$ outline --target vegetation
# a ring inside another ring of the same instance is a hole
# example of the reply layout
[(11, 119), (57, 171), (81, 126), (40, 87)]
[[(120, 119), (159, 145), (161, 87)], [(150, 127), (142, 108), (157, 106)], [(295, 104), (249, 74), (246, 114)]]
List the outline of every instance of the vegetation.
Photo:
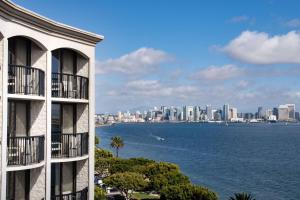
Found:
[(124, 143), (122, 138), (118, 136), (114, 136), (116, 137), (112, 137), (111, 140), (111, 147), (116, 149), (116, 156), (118, 159), (119, 149), (122, 148), (124, 145)]
[(235, 193), (234, 196), (230, 197), (229, 200), (255, 200), (255, 198), (250, 194), (248, 194), (243, 192), (241, 193)]
[(100, 143), (100, 141), (99, 136), (98, 138), (95, 134), (95, 145), (101, 144)]
[(163, 200), (216, 200), (218, 199), (216, 194), (206, 188), (189, 184), (184, 184), (186, 185), (178, 185), (168, 186), (162, 189), (164, 190), (161, 191), (161, 195), (160, 199)]
[[(134, 199), (152, 199), (173, 200), (217, 200), (217, 195), (213, 192), (203, 187), (192, 185), (188, 177), (182, 173), (177, 165), (171, 163), (161, 162), (155, 162), (155, 161), (143, 158), (136, 158), (126, 159), (118, 158), (118, 149), (124, 146), (123, 140), (119, 137), (113, 137), (110, 145), (116, 149), (116, 157), (109, 151), (98, 148), (95, 149), (95, 171), (103, 177), (107, 177), (102, 181), (107, 185), (118, 189), (127, 200)], [(150, 191), (161, 195), (157, 196), (149, 195), (145, 192), (150, 192)], [(95, 200), (96, 198), (96, 191), (95, 193)]]
[(139, 200), (155, 200), (160, 199), (160, 197), (156, 195), (148, 194), (144, 192), (135, 192), (134, 194), (133, 192), (132, 199)]
[(95, 186), (94, 199), (97, 200), (106, 200), (106, 194), (104, 190), (97, 186)]
[(147, 185), (147, 183), (142, 175), (137, 173), (131, 172), (126, 172), (122, 173), (117, 173), (112, 175), (105, 179), (104, 178), (104, 183), (109, 186), (114, 187), (121, 191), (121, 192), (127, 200), (130, 200), (134, 191), (139, 191), (145, 189)]

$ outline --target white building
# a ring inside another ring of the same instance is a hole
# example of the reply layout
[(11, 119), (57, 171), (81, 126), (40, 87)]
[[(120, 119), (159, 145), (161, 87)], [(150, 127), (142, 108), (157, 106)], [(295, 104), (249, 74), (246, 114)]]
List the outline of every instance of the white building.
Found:
[(230, 111), (229, 118), (230, 120), (235, 119), (237, 119), (237, 108), (232, 107), (231, 109), (230, 107)]
[(207, 119), (209, 120), (213, 120), (214, 118), (212, 107), (211, 105), (207, 105), (206, 108)]
[(184, 106), (183, 109), (183, 120), (186, 121), (193, 121), (194, 119), (193, 106)]
[(278, 108), (278, 120), (281, 121), (285, 121), (289, 120), (289, 109), (287, 105), (280, 105)]
[(1, 149), (0, 176), (1, 200), (10, 199), (26, 200), (31, 199), (36, 200), (47, 199), (74, 199), (94, 199), (94, 106), (95, 45), (104, 38), (98, 35), (58, 23), (18, 6), (7, 0), (0, 0), (0, 7), (0, 125)]
[(288, 108), (289, 118), (289, 120), (295, 120), (295, 104), (286, 104)]

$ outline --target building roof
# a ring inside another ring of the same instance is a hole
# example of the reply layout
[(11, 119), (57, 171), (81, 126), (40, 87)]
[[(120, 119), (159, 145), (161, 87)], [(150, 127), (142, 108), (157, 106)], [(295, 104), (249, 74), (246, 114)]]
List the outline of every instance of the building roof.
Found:
[(34, 12), (28, 10), (20, 6), (19, 6), (8, 0), (0, 0), (0, 16), (4, 15), (7, 15), (2, 17), (10, 16), (12, 19), (16, 19), (36, 28), (40, 30), (46, 31), (47, 33), (65, 36), (66, 38), (72, 38), (77, 40), (82, 41), (91, 45), (95, 45), (104, 39), (104, 36), (85, 31), (77, 28), (60, 23), (45, 17)]

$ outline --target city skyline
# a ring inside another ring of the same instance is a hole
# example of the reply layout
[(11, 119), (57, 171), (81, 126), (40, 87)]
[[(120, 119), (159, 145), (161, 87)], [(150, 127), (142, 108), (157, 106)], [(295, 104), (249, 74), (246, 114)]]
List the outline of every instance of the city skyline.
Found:
[(264, 108), (261, 106), (257, 106), (257, 111), (253, 112), (239, 112), (238, 108), (232, 105), (225, 104), (221, 107), (215, 107), (211, 105), (201, 106), (197, 105), (189, 106), (166, 106), (154, 107), (150, 109), (142, 111), (137, 110), (132, 112), (128, 111), (119, 111), (116, 113), (108, 113), (96, 114), (95, 119), (97, 124), (106, 123), (104, 124), (109, 124), (117, 122), (145, 122), (150, 121), (150, 122), (173, 121), (206, 122), (214, 121), (219, 122), (261, 122), (265, 121), (272, 122), (280, 121), (291, 122), (295, 122), (300, 121), (300, 113), (296, 109), (296, 104), (283, 104), (269, 108)]
[[(224, 101), (234, 105), (246, 113), (255, 109), (256, 105), (267, 107), (278, 105), (283, 102), (300, 103), (300, 69), (299, 65), (300, 43), (300, 21), (299, 14), (300, 2), (295, 0), (285, 1), (256, 0), (247, 2), (193, 1), (185, 2), (173, 0), (171, 5), (168, 1), (134, 1), (130, 4), (118, 1), (90, 1), (84, 5), (77, 3), (72, 4), (62, 1), (29, 1), (13, 0), (18, 4), (56, 20), (91, 31), (100, 32), (107, 36), (102, 45), (97, 46), (96, 57), (97, 63), (96, 86), (96, 112), (112, 112), (139, 107), (150, 107), (161, 104), (169, 105), (202, 104), (209, 102), (214, 105), (221, 105)], [(80, 13), (83, 8), (90, 11), (79, 18), (76, 13)], [(64, 12), (70, 9), (74, 12)], [(224, 9), (229, 4), (230, 8)]]

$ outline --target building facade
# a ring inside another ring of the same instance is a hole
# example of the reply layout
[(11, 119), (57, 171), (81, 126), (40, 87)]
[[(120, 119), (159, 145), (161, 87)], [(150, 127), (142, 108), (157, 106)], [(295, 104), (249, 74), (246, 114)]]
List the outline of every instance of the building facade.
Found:
[(58, 199), (94, 199), (94, 110), (95, 105), (94, 95), (95, 47), (104, 37), (58, 23), (18, 6), (7, 0), (0, 0), (0, 121), (1, 153), (0, 172), (1, 200)]

